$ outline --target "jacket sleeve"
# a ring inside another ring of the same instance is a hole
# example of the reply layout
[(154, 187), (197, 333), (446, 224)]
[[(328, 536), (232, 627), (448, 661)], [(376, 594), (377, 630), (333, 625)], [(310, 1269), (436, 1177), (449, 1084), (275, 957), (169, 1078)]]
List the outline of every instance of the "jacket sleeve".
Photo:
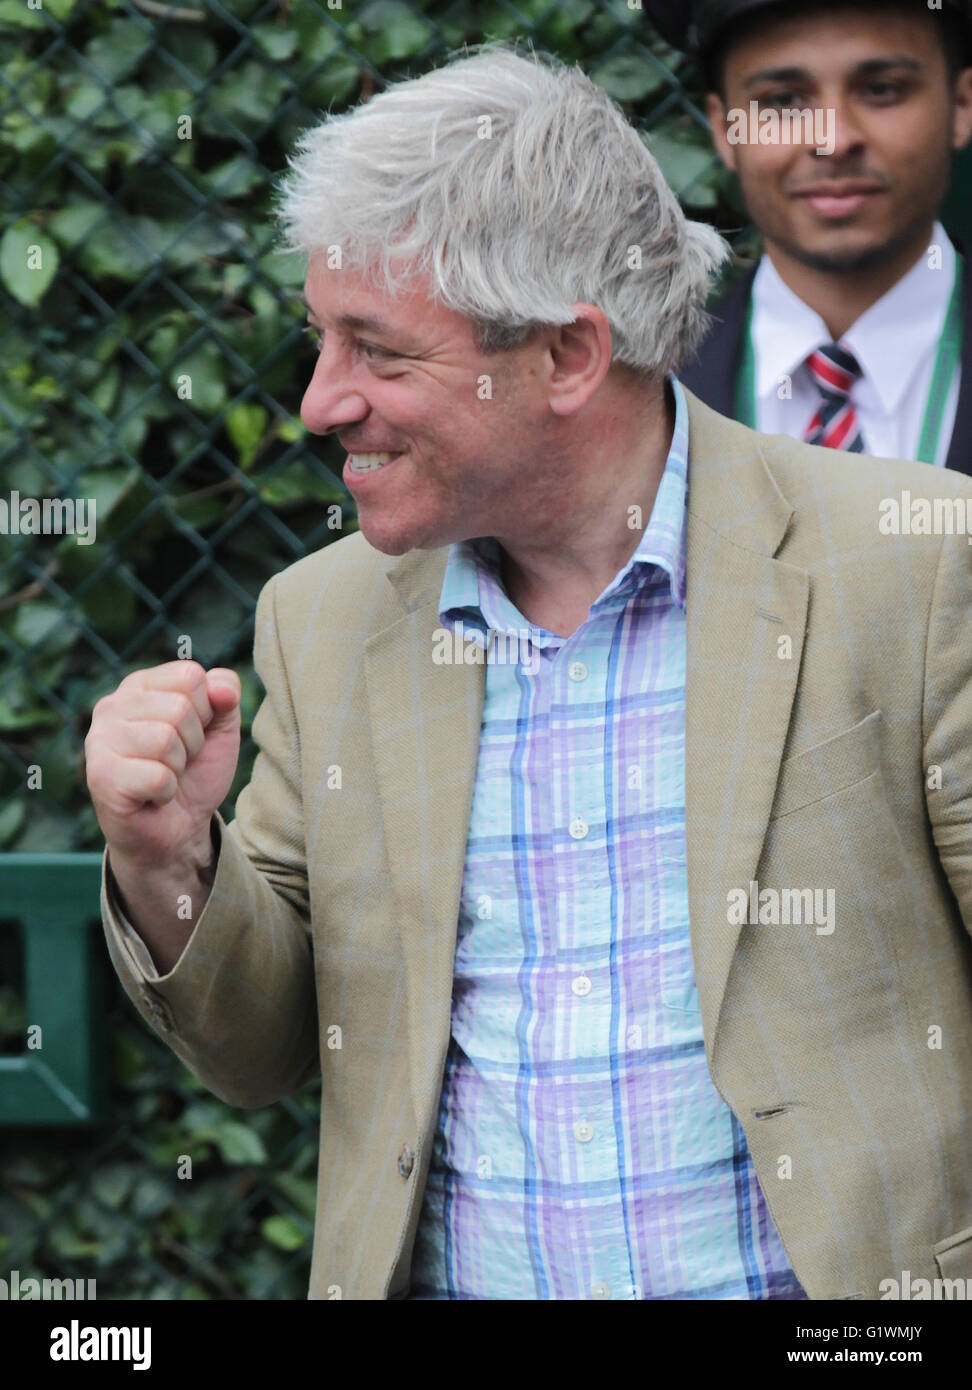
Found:
[(218, 840), (218, 861), (209, 897), (176, 964), (166, 975), (158, 975), (143, 941), (121, 915), (106, 850), (103, 863), (101, 909), (108, 950), (123, 988), (143, 1018), (213, 1093), (230, 1104), (251, 1108), (268, 1105), (292, 1092), (319, 1072), (319, 1046), (301, 788), (299, 736), (278, 634), (272, 579), (259, 594), (255, 624), (254, 664), (266, 692), (251, 729), (258, 751), (251, 780), (237, 798), (236, 817), (229, 825), (215, 813), (214, 837)]
[[(943, 538), (929, 622), (925, 661), (923, 725), (925, 797), (939, 858), (961, 912), (965, 926), (972, 934), (972, 547), (970, 535), (958, 534)], [(966, 514), (972, 523), (972, 487), (963, 489)]]

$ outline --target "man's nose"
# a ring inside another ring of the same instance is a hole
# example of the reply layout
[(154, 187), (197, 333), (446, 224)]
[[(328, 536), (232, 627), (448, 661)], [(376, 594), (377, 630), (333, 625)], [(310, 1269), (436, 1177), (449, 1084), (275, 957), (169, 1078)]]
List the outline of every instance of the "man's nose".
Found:
[(326, 347), (318, 356), (312, 377), (302, 399), (300, 411), (301, 421), (309, 432), (322, 435), (332, 432), (343, 425), (359, 421), (366, 415), (369, 408), (365, 398), (351, 383), (347, 372), (336, 354), (329, 354)]
[(820, 157), (840, 158), (849, 154), (859, 153), (866, 144), (866, 135), (855, 114), (853, 103), (841, 97), (830, 97), (815, 113), (815, 154)]

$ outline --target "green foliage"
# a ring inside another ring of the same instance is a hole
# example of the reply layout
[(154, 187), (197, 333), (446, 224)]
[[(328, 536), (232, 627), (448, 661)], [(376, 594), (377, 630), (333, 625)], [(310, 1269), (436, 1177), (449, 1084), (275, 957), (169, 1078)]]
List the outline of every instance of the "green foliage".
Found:
[(59, 261), (58, 248), (46, 234), (38, 230), (26, 219), (8, 227), (0, 241), (0, 279), (12, 296), (28, 307), (33, 307), (42, 299), (57, 271)]
[[(3, 1265), (25, 1277), (95, 1278), (99, 1299), (306, 1298), (316, 1199), (317, 1142), (320, 1100), (319, 1086), (310, 1086), (286, 1103), (258, 1111), (239, 1112), (210, 1096), (164, 1045), (135, 1019), (117, 986), (113, 1025), (112, 1115), (98, 1131), (52, 1135), (39, 1131), (8, 1132), (0, 1152), (0, 1253)], [(0, 1051), (23, 1029), (23, 1011), (12, 990), (0, 989)]]

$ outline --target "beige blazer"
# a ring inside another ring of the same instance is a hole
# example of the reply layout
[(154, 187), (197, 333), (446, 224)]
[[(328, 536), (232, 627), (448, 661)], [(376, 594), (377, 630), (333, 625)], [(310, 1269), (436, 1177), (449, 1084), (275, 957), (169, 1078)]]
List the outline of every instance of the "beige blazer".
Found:
[[(768, 1204), (796, 1273), (812, 1299), (879, 1298), (893, 1281), (972, 1277), (972, 621), (972, 546), (967, 535), (882, 535), (882, 499), (955, 499), (972, 527), (972, 484), (958, 472), (824, 451), (732, 424), (690, 396), (685, 809), (691, 934), (710, 1075), (743, 1126)], [(261, 752), (229, 826), (219, 819), (221, 850), (211, 896), (177, 965), (161, 979), (101, 893), (108, 951), (139, 1013), (217, 1096), (242, 1107), (268, 1106), (321, 1072), (323, 1084), (316, 1226), (309, 1297), (383, 1299), (405, 1295), (449, 1040), (454, 944), (485, 683), (484, 665), (434, 665), (431, 655), (446, 548), (388, 558), (354, 533), (278, 573), (260, 593), (254, 658), (267, 692), (252, 729)], [(732, 893), (833, 889), (834, 929), (733, 920)]]

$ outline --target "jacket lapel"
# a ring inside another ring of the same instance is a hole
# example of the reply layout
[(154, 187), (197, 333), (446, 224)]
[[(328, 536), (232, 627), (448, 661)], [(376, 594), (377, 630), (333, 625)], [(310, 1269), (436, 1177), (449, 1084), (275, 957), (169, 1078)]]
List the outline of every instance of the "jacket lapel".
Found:
[(760, 451), (768, 441), (720, 417), (690, 396), (689, 510), (687, 540), (686, 806), (690, 930), (709, 1067), (715, 1077), (719, 1018), (740, 928), (729, 923), (727, 893), (733, 888), (748, 889), (754, 879), (770, 815), (798, 681), (807, 616), (809, 581), (806, 571), (774, 559), (794, 510), (781, 493)]
[(389, 562), (388, 577), (402, 602), (402, 617), (366, 642), (365, 670), (375, 765), (390, 872), (402, 942), (407, 1000), (414, 1104), (419, 1123), (426, 1123), (429, 1097), (437, 1098), (449, 1038), (458, 911), (485, 690), (485, 667), (433, 663), (434, 632), (439, 627), (438, 604), (447, 553), (445, 549), (433, 552), (415, 551)]

